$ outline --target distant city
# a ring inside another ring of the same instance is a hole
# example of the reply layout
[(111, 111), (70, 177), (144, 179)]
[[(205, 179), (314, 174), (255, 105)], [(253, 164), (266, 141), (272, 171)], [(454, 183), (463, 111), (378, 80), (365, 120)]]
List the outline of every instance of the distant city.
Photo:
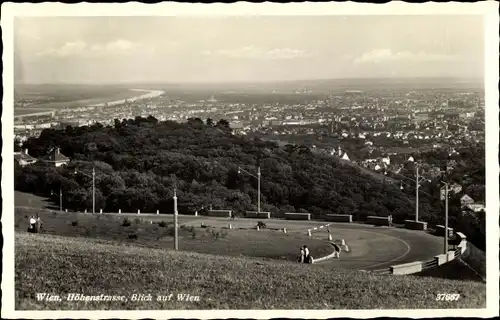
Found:
[(32, 137), (37, 137), (43, 129), (50, 128), (64, 129), (68, 126), (75, 127), (96, 124), (113, 125), (115, 119), (123, 119), (152, 116), (161, 121), (169, 120), (183, 122), (191, 118), (210, 119), (214, 121), (225, 119), (229, 121), (234, 134), (252, 136), (283, 143), (304, 144), (318, 152), (337, 156), (376, 171), (401, 169), (388, 157), (399, 157), (406, 160), (416, 153), (437, 149), (446, 149), (451, 154), (463, 146), (484, 144), (484, 94), (481, 89), (473, 88), (467, 89), (462, 85), (454, 89), (443, 87), (411, 89), (411, 82), (393, 87), (369, 86), (364, 90), (346, 88), (316, 91), (307, 87), (300, 87), (284, 90), (281, 85), (280, 89), (224, 90), (213, 92), (197, 89), (121, 89), (129, 94), (128, 98), (116, 100), (102, 98), (103, 102), (87, 104), (71, 101), (66, 104), (60, 103), (57, 109), (41, 111), (47, 103), (47, 96), (38, 97), (32, 94), (16, 95), (15, 106), (15, 123), (14, 127), (16, 139), (21, 143)]

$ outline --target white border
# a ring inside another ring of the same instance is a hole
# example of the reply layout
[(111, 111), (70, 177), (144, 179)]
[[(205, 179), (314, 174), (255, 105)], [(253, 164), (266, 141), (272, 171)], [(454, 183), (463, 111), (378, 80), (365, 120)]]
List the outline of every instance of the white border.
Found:
[[(2, 135), (3, 139), (2, 187), (3, 211), (2, 220), (4, 243), (3, 252), (2, 315), (7, 318), (30, 318), (34, 319), (63, 317), (68, 318), (140, 318), (147, 317), (208, 318), (225, 318), (229, 317), (260, 318), (284, 317), (317, 318), (347, 317), (368, 318), (385, 316), (418, 318), (423, 317), (491, 317), (499, 314), (498, 254), (499, 242), (498, 226), (499, 208), (498, 124), (498, 29), (499, 25), (498, 4), (494, 0), (477, 3), (436, 3), (414, 4), (395, 2), (384, 4), (335, 3), (253, 4), (240, 2), (233, 4), (189, 4), (167, 3), (149, 5), (133, 2), (118, 4), (60, 4), (56, 3), (24, 4), (3, 3), (1, 10), (1, 22), (4, 48), (3, 59), (3, 93)], [(266, 311), (262, 310), (144, 311), (14, 311), (14, 235), (13, 202), (8, 200), (13, 198), (13, 159), (12, 155), (13, 145), (13, 17), (18, 16), (156, 16), (207, 16), (252, 15), (445, 15), (481, 15), (485, 17), (485, 76), (486, 106), (486, 165), (487, 249), (487, 309), (376, 310), (278, 310)]]

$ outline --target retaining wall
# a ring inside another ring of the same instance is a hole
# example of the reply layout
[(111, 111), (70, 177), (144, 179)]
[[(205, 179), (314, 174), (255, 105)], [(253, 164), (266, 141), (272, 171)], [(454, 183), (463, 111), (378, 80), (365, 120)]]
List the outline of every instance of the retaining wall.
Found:
[(207, 213), (208, 216), (217, 217), (231, 217), (232, 210), (209, 210)]
[(269, 212), (262, 212), (250, 211), (246, 211), (246, 213), (245, 217), (248, 218), (255, 218), (270, 219), (271, 217), (271, 213)]
[(389, 226), (389, 219), (388, 217), (372, 216), (368, 216), (366, 220), (366, 223), (376, 225), (385, 226)]
[(352, 215), (340, 214), (329, 214), (325, 215), (325, 221), (338, 222), (345, 222), (352, 223)]
[(309, 213), (285, 213), (285, 219), (288, 220), (311, 220), (311, 214)]
[(427, 230), (427, 222), (420, 221), (406, 220), (405, 221), (405, 228), (407, 229), (416, 230), (420, 230), (424, 231)]
[[(445, 237), (445, 226), (441, 225), (435, 225), (436, 235)], [(448, 227), (448, 232), (452, 234), (453, 232), (453, 228)]]
[(403, 275), (417, 273), (422, 271), (423, 269), (422, 265), (423, 265), (422, 261), (415, 261), (417, 262), (413, 262), (392, 266), (390, 267), (391, 271), (392, 274), (399, 275)]

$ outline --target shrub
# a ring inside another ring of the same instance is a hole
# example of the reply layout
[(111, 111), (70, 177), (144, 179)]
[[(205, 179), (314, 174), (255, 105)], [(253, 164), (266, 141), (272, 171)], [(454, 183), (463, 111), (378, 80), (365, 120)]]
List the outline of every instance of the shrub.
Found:
[(135, 224), (140, 224), (141, 223), (141, 219), (137, 218), (134, 219)]
[(220, 234), (219, 235), (220, 238), (226, 238), (228, 234), (228, 231), (226, 230), (221, 230)]
[(128, 237), (130, 239), (137, 239), (138, 238), (137, 234), (129, 234)]
[(161, 221), (158, 223), (159, 227), (167, 227), (168, 225), (168, 223), (164, 221)]
[(73, 226), (77, 226), (78, 225), (78, 221), (72, 221), (71, 224)]
[(166, 234), (169, 236), (174, 236), (175, 234), (175, 228), (173, 227), (168, 227), (166, 231)]
[(124, 218), (123, 223), (122, 221), (122, 226), (126, 227), (131, 226), (131, 222), (128, 218)]
[(195, 239), (197, 235), (197, 233), (195, 229), (193, 228), (192, 232), (191, 230), (192, 239)]
[(181, 225), (180, 228), (181, 229), (192, 233), (194, 229), (194, 227), (192, 226)]
[(258, 221), (257, 226), (262, 229), (262, 228), (266, 228), (266, 224), (262, 221)]

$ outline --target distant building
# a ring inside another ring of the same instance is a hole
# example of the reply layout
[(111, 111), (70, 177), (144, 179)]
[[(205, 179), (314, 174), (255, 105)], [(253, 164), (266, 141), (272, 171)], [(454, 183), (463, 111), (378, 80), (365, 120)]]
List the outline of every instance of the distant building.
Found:
[(467, 205), (467, 207), (468, 208), (472, 211), (478, 213), (476, 212), (486, 211), (485, 206), (482, 204), (471, 204)]
[(390, 166), (391, 160), (390, 162), (390, 157), (388, 156), (383, 158), (382, 159), (382, 163), (388, 166), (389, 164)]
[(459, 184), (454, 184), (450, 186), (450, 191), (456, 194), (460, 193), (462, 190), (462, 186)]
[(37, 159), (33, 157), (28, 154), (28, 149), (23, 150), (25, 151), (19, 152), (14, 152), (14, 160), (17, 161), (20, 166), (24, 166), (32, 164), (37, 162)]
[(57, 167), (59, 167), (68, 163), (69, 163), (70, 159), (61, 153), (60, 152), (60, 148), (58, 147), (54, 147), (46, 158), (42, 159), (46, 162), (53, 164)]
[(470, 206), (470, 205), (474, 204), (474, 200), (469, 196), (466, 194), (463, 196), (462, 196), (460, 200), (462, 207)]
[(350, 161), (350, 159), (346, 152), (345, 152), (341, 158), (343, 160), (345, 160)]

